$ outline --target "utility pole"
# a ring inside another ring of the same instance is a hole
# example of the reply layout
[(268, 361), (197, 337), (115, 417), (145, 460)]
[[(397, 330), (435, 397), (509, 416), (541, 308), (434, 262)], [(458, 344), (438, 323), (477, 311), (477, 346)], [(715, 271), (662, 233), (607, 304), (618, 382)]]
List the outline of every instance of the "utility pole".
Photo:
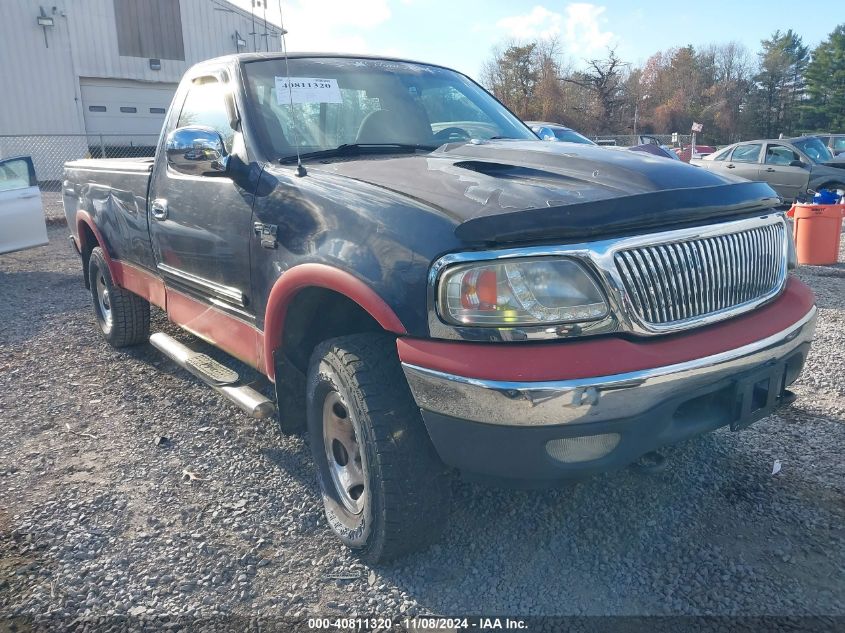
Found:
[(644, 101), (650, 97), (647, 93), (646, 95), (638, 96), (635, 105), (634, 119), (633, 126), (633, 130), (634, 142), (637, 143), (638, 118), (638, 110), (640, 101)]
[(252, 26), (252, 31), (251, 33), (253, 41), (253, 52), (257, 51), (256, 39), (255, 18), (255, 12), (256, 0), (252, 0), (252, 8), (251, 12)]
[(638, 114), (638, 108), (639, 102), (638, 100), (635, 104), (634, 120), (633, 125), (633, 134), (636, 145), (637, 130)]
[(266, 0), (264, 0), (263, 9), (263, 15), (264, 31), (263, 35), (265, 47), (265, 52), (269, 52), (269, 47), (267, 27), (266, 11), (266, 7), (267, 3)]

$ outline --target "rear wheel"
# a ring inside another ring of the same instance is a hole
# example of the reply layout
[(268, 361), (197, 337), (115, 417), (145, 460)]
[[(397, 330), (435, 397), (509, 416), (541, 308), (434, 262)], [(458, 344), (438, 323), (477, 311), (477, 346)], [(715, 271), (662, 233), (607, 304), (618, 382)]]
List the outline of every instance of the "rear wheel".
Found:
[(118, 287), (113, 282), (108, 266), (101, 248), (96, 246), (90, 254), (88, 272), (96, 321), (106, 341), (116, 348), (138, 344), (148, 340), (150, 324), (150, 306), (146, 300), (128, 291)]
[(436, 540), (443, 529), (448, 512), (451, 480), (447, 468), (439, 459), (429, 438), (398, 361), (394, 337), (380, 334), (358, 334), (333, 339), (318, 346), (311, 358), (308, 376), (308, 422), (310, 443), (328, 522), (341, 541), (369, 562), (380, 562), (423, 548)]

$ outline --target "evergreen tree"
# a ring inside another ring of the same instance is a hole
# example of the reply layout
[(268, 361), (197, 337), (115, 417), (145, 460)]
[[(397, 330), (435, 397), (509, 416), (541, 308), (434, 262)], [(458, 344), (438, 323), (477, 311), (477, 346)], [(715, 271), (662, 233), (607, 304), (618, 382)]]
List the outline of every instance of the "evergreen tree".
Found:
[(803, 45), (802, 38), (790, 29), (784, 33), (777, 31), (768, 39), (761, 42), (762, 50), (759, 54), (761, 68), (755, 78), (757, 89), (751, 100), (752, 112), (759, 135), (766, 137), (772, 137), (779, 134), (790, 135), (796, 131), (798, 120), (798, 107), (804, 91), (804, 74), (809, 56), (808, 46)]
[(807, 101), (802, 108), (802, 120), (806, 128), (819, 131), (840, 132), (845, 131), (845, 24), (841, 24), (829, 35), (828, 39), (820, 43), (812, 52), (812, 60), (808, 65), (805, 73)]

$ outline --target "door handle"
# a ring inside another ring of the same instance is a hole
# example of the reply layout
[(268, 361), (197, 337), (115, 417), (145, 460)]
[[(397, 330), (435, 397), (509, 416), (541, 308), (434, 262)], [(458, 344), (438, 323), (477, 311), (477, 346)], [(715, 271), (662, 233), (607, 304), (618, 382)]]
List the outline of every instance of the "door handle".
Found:
[(151, 213), (154, 219), (159, 221), (167, 219), (168, 214), (168, 205), (166, 200), (162, 199), (155, 199), (151, 204)]
[(17, 196), (18, 199), (25, 199), (34, 198), (38, 196), (40, 192), (39, 193), (29, 192), (25, 192), (27, 193), (22, 193)]
[(732, 164), (729, 164), (725, 167), (728, 169), (733, 169), (736, 167)]
[(767, 172), (774, 172), (777, 171), (773, 168), (770, 167), (765, 170)]

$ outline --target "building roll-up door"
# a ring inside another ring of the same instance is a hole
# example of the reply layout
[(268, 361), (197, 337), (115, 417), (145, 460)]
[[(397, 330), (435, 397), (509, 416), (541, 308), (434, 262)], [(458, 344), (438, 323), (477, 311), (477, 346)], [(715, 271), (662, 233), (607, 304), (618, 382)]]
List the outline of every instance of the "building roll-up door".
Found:
[[(110, 147), (154, 146), (163, 125), (167, 109), (178, 85), (174, 83), (159, 83), (112, 79), (80, 78), (80, 87), (83, 105), (84, 119), (89, 144), (93, 146), (100, 144)], [(107, 155), (118, 155), (116, 151), (106, 151)]]

